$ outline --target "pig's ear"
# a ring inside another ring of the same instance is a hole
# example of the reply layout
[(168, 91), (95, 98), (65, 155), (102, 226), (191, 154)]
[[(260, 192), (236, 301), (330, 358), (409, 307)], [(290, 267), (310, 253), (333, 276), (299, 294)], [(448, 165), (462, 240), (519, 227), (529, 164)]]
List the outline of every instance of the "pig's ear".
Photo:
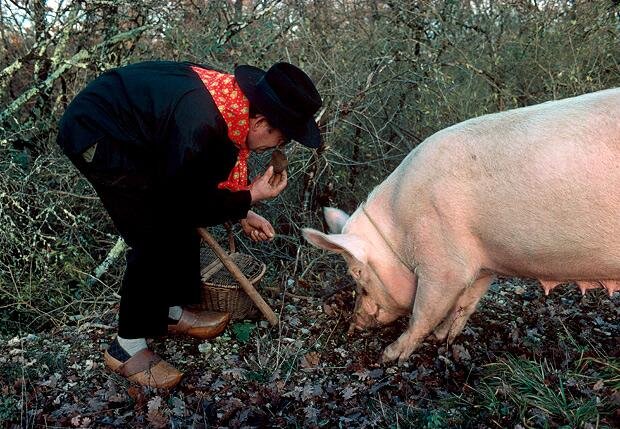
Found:
[(331, 234), (340, 234), (344, 226), (348, 220), (350, 216), (342, 210), (336, 208), (328, 207), (324, 207), (323, 211), (325, 219)]
[(325, 234), (316, 230), (308, 228), (301, 229), (304, 238), (313, 245), (319, 248), (338, 253), (348, 253), (363, 264), (367, 263), (366, 243), (358, 236), (351, 234)]

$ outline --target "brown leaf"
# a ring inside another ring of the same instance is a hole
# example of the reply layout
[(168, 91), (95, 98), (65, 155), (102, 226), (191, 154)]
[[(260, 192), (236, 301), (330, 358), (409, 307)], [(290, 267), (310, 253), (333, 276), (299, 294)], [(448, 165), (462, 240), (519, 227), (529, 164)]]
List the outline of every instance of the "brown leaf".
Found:
[(132, 386), (127, 389), (127, 394), (134, 400), (135, 404), (135, 410), (142, 409), (146, 403), (146, 399), (141, 389), (135, 386)]
[(471, 361), (471, 356), (467, 349), (461, 345), (455, 343), (452, 347), (452, 352), (453, 358), (456, 362), (460, 362), (467, 363)]
[(148, 400), (147, 409), (148, 407), (147, 419), (152, 426), (158, 429), (162, 428), (167, 427), (168, 423), (168, 418), (165, 416), (160, 408), (162, 403), (162, 399), (160, 396), (156, 396), (149, 401)]
[(337, 314), (337, 306), (336, 306), (333, 304), (331, 304), (323, 303), (323, 311), (327, 316), (332, 317), (336, 316)]
[(168, 426), (168, 419), (161, 413), (162, 412), (158, 410), (156, 411), (149, 411), (147, 415), (147, 419), (151, 425), (155, 428), (160, 429), (164, 428)]
[(303, 356), (300, 363), (301, 367), (305, 369), (317, 367), (320, 362), (320, 354), (317, 352), (311, 352)]

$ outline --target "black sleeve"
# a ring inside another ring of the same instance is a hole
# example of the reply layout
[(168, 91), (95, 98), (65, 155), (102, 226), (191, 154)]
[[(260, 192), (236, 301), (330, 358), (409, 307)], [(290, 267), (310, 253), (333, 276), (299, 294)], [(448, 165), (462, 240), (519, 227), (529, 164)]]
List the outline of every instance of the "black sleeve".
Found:
[(195, 226), (202, 226), (219, 224), (229, 220), (235, 221), (246, 217), (251, 204), (251, 196), (249, 191), (241, 191), (235, 192), (217, 188), (217, 184), (225, 180), (236, 161), (237, 150), (227, 136), (225, 125), (210, 97), (202, 91), (195, 90), (185, 95), (177, 104), (169, 119), (168, 127), (169, 132), (164, 149), (163, 181), (165, 190), (164, 195), (170, 204), (171, 214), (191, 223)]

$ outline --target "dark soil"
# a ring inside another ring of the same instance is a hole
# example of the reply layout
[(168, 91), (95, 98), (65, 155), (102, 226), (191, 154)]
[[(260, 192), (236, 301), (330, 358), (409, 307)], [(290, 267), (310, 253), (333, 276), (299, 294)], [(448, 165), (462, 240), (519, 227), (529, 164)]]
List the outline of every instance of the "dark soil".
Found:
[[(281, 316), (280, 328), (270, 328), (266, 322), (236, 322), (221, 337), (209, 342), (175, 339), (154, 340), (150, 347), (186, 374), (179, 386), (169, 391), (134, 386), (103, 368), (102, 354), (115, 332), (116, 309), (55, 331), (6, 338), (0, 344), (0, 366), (1, 384), (0, 420), (16, 427), (369, 427), (554, 427), (568, 423), (533, 406), (522, 416), (508, 392), (493, 395), (485, 394), (486, 386), (494, 385), (488, 369), (509, 356), (540, 362), (542, 367), (552, 368), (543, 384), (562, 390), (570, 399), (594, 398), (599, 410), (599, 427), (620, 427), (618, 374), (602, 383), (604, 367), (595, 362), (618, 362), (620, 339), (619, 315), (620, 293), (610, 298), (601, 290), (582, 296), (575, 286), (560, 287), (546, 297), (534, 282), (504, 278), (493, 285), (455, 344), (425, 342), (404, 366), (379, 364), (382, 350), (407, 327), (404, 319), (389, 327), (348, 337), (346, 333), (353, 304), (351, 281), (340, 278), (341, 290), (324, 298), (301, 295), (307, 290), (299, 283), (293, 292), (267, 298)], [(578, 370), (583, 377), (564, 380), (561, 374)]]

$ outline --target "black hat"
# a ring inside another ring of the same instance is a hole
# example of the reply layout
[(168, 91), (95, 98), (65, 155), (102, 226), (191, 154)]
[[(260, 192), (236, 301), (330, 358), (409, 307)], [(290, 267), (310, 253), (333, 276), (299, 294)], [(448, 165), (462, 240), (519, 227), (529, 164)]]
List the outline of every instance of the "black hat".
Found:
[(272, 126), (281, 130), (287, 137), (295, 140), (305, 146), (312, 148), (318, 148), (321, 144), (320, 132), (313, 116), (322, 105), (322, 100), (311, 79), (300, 68), (285, 62), (275, 63), (267, 72), (256, 67), (246, 65), (238, 66), (234, 72), (236, 80), (245, 95), (258, 112), (264, 115)]

